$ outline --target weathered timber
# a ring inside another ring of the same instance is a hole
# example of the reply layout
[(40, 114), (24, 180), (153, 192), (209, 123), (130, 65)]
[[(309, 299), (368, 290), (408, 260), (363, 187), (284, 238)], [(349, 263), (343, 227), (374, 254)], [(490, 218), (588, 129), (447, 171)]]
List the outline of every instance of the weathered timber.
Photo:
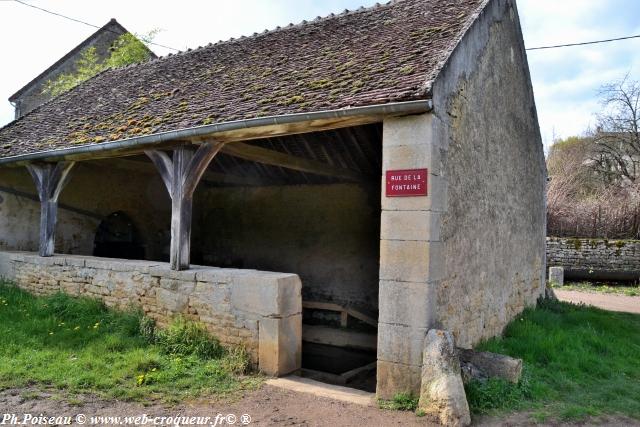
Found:
[(34, 181), (38, 194), (41, 205), (41, 210), (39, 240), (39, 255), (45, 257), (52, 256), (54, 252), (55, 242), (55, 231), (57, 220), (58, 199), (61, 192), (68, 181), (70, 176), (70, 172), (74, 164), (73, 162), (59, 162), (57, 163), (39, 163), (29, 164), (26, 166)]
[(221, 150), (226, 154), (248, 160), (270, 165), (286, 168), (303, 172), (346, 179), (352, 181), (362, 181), (366, 179), (361, 173), (352, 170), (336, 167), (329, 164), (306, 158), (294, 156), (283, 152), (243, 143), (236, 142), (228, 144)]
[[(207, 170), (201, 179), (201, 184), (212, 186), (250, 186), (273, 185), (279, 185), (283, 184), (283, 180), (268, 179), (237, 175), (230, 173), (215, 172)], [(140, 173), (146, 175), (153, 174), (157, 174), (157, 168), (152, 164), (142, 158), (132, 157), (123, 157), (121, 158), (103, 159), (99, 160), (82, 162), (82, 164), (92, 168), (96, 167), (109, 169), (113, 168)]]
[(188, 270), (190, 265), (190, 242), (193, 194), (207, 167), (216, 154), (221, 150), (223, 143), (209, 143), (199, 146), (196, 151), (192, 147), (182, 146), (174, 150), (172, 158), (165, 152), (155, 150), (145, 151), (146, 155), (151, 159), (160, 174), (172, 200), (171, 238), (170, 255), (170, 265), (172, 270)]
[[(218, 142), (222, 143), (260, 139), (277, 136), (282, 136), (343, 128), (381, 122), (386, 117), (397, 116), (403, 114), (390, 112), (383, 114), (359, 115), (355, 116), (308, 120), (292, 123), (275, 124), (241, 128), (232, 130), (212, 130), (209, 134), (190, 138), (192, 142), (200, 143), (209, 141), (213, 138)], [(80, 150), (62, 149), (49, 152), (37, 160), (46, 162), (92, 160), (117, 157), (122, 157), (146, 153), (150, 150), (171, 149), (185, 144), (184, 140), (180, 140), (173, 138), (165, 140), (158, 136), (158, 141), (122, 146), (116, 145), (116, 142), (99, 143), (104, 146), (104, 150), (87, 152)], [(5, 165), (9, 167), (24, 166), (33, 160), (26, 159), (17, 159)], [(131, 141), (144, 140), (146, 137), (130, 138)]]
[(341, 316), (341, 326), (347, 326), (347, 316), (351, 316), (359, 320), (372, 326), (377, 327), (378, 323), (376, 319), (350, 307), (344, 307), (334, 303), (311, 301), (303, 301), (302, 304), (303, 308), (324, 310), (331, 311), (340, 312)]

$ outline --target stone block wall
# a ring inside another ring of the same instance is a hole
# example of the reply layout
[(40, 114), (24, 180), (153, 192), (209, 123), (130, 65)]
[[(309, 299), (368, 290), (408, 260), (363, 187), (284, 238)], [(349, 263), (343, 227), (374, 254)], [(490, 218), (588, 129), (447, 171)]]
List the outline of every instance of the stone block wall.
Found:
[(543, 151), (525, 53), (515, 2), (511, 0), (491, 0), (456, 48), (433, 83), (433, 111), (427, 114), (388, 119), (383, 122), (383, 171), (428, 168), (428, 197), (387, 197), (383, 180), (381, 221), (377, 382), (377, 396), (388, 399), (400, 392), (419, 393), (424, 339), (430, 328), (452, 331), (458, 347), (470, 348), (485, 339), (501, 334), (505, 326), (526, 307), (534, 305), (544, 290), (545, 264), (545, 195), (546, 173)]
[(545, 237), (546, 231), (545, 202), (546, 170), (533, 93), (516, 5), (514, 0), (490, 0), (443, 68), (433, 86), (433, 139), (440, 151), (442, 179), (446, 182), (446, 208), (442, 215), (440, 237), (444, 250), (442, 257), (444, 272), (437, 287), (437, 327), (453, 332), (458, 347), (470, 348), (485, 339), (501, 334), (505, 326), (526, 307), (534, 305), (544, 291), (545, 273)]
[(74, 296), (82, 296), (100, 299), (108, 306), (123, 309), (133, 306), (139, 307), (161, 326), (166, 326), (173, 316), (180, 315), (201, 323), (224, 344), (245, 346), (250, 355), (253, 363), (268, 375), (283, 375), (301, 368), (301, 282), (297, 275), (293, 274), (194, 266), (188, 271), (172, 271), (166, 263), (99, 258), (86, 256), (64, 255), (45, 258), (26, 252), (0, 252), (0, 276), (15, 281), (18, 286), (36, 295), (45, 295), (61, 291)]
[(419, 392), (424, 339), (436, 316), (435, 291), (442, 269), (441, 248), (439, 240), (440, 216), (443, 209), (443, 182), (439, 175), (439, 154), (432, 141), (432, 115), (426, 114), (385, 120), (383, 126), (383, 171), (428, 168), (428, 197), (387, 197), (385, 193), (386, 182), (382, 182), (380, 249), (378, 340), (377, 353), (377, 397), (388, 399), (403, 391)]
[(640, 280), (640, 240), (618, 240), (575, 238), (565, 238), (549, 237), (546, 242), (547, 262), (549, 267), (563, 267), (565, 279), (589, 280), (635, 281)]

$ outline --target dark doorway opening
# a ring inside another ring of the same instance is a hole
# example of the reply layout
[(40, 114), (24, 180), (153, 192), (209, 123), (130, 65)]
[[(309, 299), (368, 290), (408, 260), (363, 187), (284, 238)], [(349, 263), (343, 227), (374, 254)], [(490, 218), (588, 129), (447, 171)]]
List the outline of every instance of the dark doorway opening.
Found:
[(98, 227), (95, 238), (93, 256), (112, 258), (145, 259), (145, 252), (144, 247), (141, 243), (137, 229), (129, 216), (121, 210), (110, 214), (102, 220)]

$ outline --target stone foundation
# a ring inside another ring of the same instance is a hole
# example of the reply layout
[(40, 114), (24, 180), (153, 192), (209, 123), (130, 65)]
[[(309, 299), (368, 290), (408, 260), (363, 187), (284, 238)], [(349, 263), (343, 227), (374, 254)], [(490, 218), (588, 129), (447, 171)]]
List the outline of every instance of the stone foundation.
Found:
[(301, 368), (301, 283), (299, 277), (293, 274), (194, 266), (188, 271), (171, 271), (167, 263), (111, 259), (71, 255), (62, 255), (44, 258), (27, 252), (0, 252), (0, 276), (15, 281), (18, 286), (36, 295), (45, 295), (61, 291), (74, 296), (82, 296), (100, 299), (109, 307), (120, 308), (139, 307), (161, 326), (166, 326), (172, 317), (179, 314), (201, 323), (225, 345), (240, 345), (246, 348), (254, 364), (267, 374), (277, 376), (287, 374)]

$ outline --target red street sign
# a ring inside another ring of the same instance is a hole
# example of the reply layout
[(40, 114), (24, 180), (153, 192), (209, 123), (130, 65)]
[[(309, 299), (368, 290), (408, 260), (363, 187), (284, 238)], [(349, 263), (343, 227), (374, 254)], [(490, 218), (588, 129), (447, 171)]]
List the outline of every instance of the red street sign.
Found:
[(410, 170), (388, 170), (386, 173), (386, 197), (428, 196), (427, 186), (427, 182), (428, 169), (412, 169)]

